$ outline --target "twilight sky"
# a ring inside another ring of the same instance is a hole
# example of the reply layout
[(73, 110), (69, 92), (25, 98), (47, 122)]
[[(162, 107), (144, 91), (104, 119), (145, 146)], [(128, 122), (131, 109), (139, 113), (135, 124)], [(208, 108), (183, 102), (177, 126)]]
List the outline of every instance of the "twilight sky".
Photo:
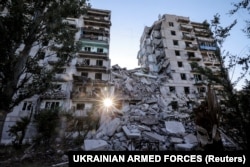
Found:
[[(249, 50), (250, 45), (249, 40), (241, 30), (245, 26), (244, 21), (249, 16), (246, 11), (241, 11), (233, 16), (227, 14), (229, 10), (233, 8), (232, 2), (238, 2), (241, 0), (90, 0), (91, 7), (102, 9), (111, 10), (111, 20), (112, 24), (111, 28), (110, 53), (111, 65), (119, 64), (119, 66), (129, 69), (138, 67), (137, 56), (139, 49), (141, 35), (145, 26), (150, 26), (157, 20), (159, 15), (170, 14), (189, 17), (190, 21), (202, 22), (206, 19), (209, 23), (217, 12), (221, 15), (221, 22), (223, 26), (226, 26), (233, 22), (234, 19), (238, 19), (238, 24), (233, 29), (230, 35), (225, 42), (222, 50), (228, 51), (239, 56), (246, 54)], [(235, 80), (239, 71), (236, 67), (233, 77), (231, 73), (229, 77)], [(241, 82), (238, 87), (242, 84)]]

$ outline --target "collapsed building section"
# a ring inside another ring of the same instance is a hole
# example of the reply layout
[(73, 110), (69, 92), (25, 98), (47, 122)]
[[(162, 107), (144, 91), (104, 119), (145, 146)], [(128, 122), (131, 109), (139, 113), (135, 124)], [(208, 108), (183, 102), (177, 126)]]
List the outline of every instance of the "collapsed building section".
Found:
[[(210, 142), (206, 130), (201, 127), (196, 127), (193, 117), (193, 107), (205, 100), (207, 89), (207, 78), (196, 70), (197, 66), (206, 67), (212, 70), (214, 75), (220, 75), (220, 63), (218, 55), (216, 55), (217, 47), (207, 24), (192, 22), (186, 17), (171, 15), (163, 15), (150, 27), (145, 27), (140, 42), (140, 49), (137, 56), (140, 68), (131, 70), (115, 65), (110, 68), (109, 50), (110, 24), (111, 11), (89, 8), (86, 15), (79, 18), (67, 18), (65, 21), (78, 30), (75, 41), (80, 45), (80, 50), (69, 64), (59, 70), (52, 81), (55, 86), (55, 90), (27, 99), (14, 108), (13, 112), (9, 114), (5, 122), (3, 136), (0, 143), (7, 144), (11, 142), (11, 138), (7, 132), (8, 128), (15, 124), (16, 120), (22, 116), (28, 115), (33, 112), (38, 112), (42, 109), (49, 109), (58, 107), (74, 115), (73, 121), (86, 119), (90, 113), (96, 112), (101, 115), (98, 128), (88, 132), (82, 146), (82, 150), (113, 150), (117, 151), (132, 150), (179, 150), (186, 151), (199, 149), (199, 146)], [(107, 94), (113, 99), (113, 105), (105, 110), (100, 104), (101, 96)], [(223, 101), (220, 91), (224, 88), (215, 84), (211, 86), (217, 94), (219, 102)], [(30, 126), (24, 139), (31, 140), (35, 133), (34, 126)], [(79, 134), (64, 127), (62, 131), (64, 137), (71, 133), (73, 138), (77, 138)], [(55, 57), (48, 60), (41, 60), (40, 64), (52, 65), (58, 59)], [(224, 137), (224, 145), (238, 147), (232, 142), (227, 143), (229, 137)], [(204, 135), (197, 135), (198, 131), (203, 132)], [(97, 112), (96, 104), (101, 112)]]
[[(206, 101), (206, 95), (211, 87), (216, 96), (216, 101), (221, 105), (225, 99), (220, 95), (224, 88), (216, 83), (208, 84), (209, 80), (206, 75), (198, 70), (198, 67), (210, 69), (214, 76), (221, 76), (220, 70), (222, 65), (218, 53), (219, 49), (217, 46), (207, 23), (199, 23), (190, 21), (188, 17), (165, 14), (161, 17), (150, 27), (145, 27), (140, 40), (140, 49), (137, 56), (139, 64), (141, 68), (131, 70), (127, 70), (116, 65), (112, 66), (111, 76), (111, 80), (115, 89), (115, 95), (123, 102), (123, 106), (121, 110), (117, 110), (116, 118), (102, 124), (95, 134), (87, 136), (93, 140), (102, 140), (106, 141), (106, 150), (194, 150), (199, 149), (203, 146), (212, 143), (211, 135), (209, 131), (202, 126), (198, 126), (194, 121), (194, 117), (193, 108)], [(224, 147), (240, 149), (239, 147), (222, 132), (221, 137)], [(112, 132), (107, 130), (112, 128)], [(216, 126), (212, 127), (216, 130)]]

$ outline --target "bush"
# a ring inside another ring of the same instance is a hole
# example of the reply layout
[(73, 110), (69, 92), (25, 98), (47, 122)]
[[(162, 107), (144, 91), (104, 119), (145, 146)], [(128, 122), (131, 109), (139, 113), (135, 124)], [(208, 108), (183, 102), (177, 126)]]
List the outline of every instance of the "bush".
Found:
[(36, 144), (41, 144), (41, 143), (47, 146), (50, 146), (51, 141), (56, 135), (56, 128), (59, 122), (59, 108), (54, 108), (56, 109), (45, 109), (43, 110), (36, 116), (35, 121), (37, 132), (38, 133), (35, 139)]

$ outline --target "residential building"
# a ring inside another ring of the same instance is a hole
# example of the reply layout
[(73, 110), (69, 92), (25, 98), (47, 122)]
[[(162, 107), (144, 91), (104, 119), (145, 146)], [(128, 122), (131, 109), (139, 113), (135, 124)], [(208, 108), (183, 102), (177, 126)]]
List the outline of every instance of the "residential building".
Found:
[[(3, 125), (2, 137), (0, 142), (3, 144), (10, 144), (12, 140), (8, 133), (9, 128), (15, 124), (17, 120), (24, 116), (32, 116), (32, 121), (34, 116), (44, 109), (48, 109), (60, 107), (61, 111), (69, 112), (78, 117), (81, 116), (87, 116), (88, 111), (91, 111), (101, 97), (101, 90), (108, 90), (110, 78), (110, 70), (109, 47), (111, 20), (111, 11), (91, 8), (88, 7), (85, 15), (78, 18), (68, 18), (63, 20), (69, 24), (69, 29), (76, 30), (75, 41), (80, 48), (80, 50), (69, 63), (58, 70), (51, 82), (54, 86), (53, 90), (49, 90), (45, 93), (36, 95), (25, 100), (18, 105), (14, 107), (13, 111), (8, 114)], [(39, 65), (50, 69), (58, 60), (56, 53), (52, 50), (46, 49), (40, 53)], [(31, 140), (36, 134), (35, 126), (31, 123), (26, 131), (25, 142)], [(36, 54), (37, 48), (33, 47), (31, 53)], [(17, 93), (23, 93), (21, 91)]]
[(81, 36), (79, 42), (81, 46), (81, 51), (77, 54), (76, 65), (76, 72), (73, 78), (73, 90), (71, 94), (72, 106), (72, 110), (79, 116), (86, 116), (88, 112), (92, 110), (97, 100), (101, 98), (104, 87), (109, 87), (110, 75), (110, 68), (109, 49), (111, 18), (111, 11), (107, 10), (89, 8), (83, 18), (84, 22), (84, 25), (81, 29)]
[[(205, 22), (201, 23), (191, 21), (188, 17), (165, 14), (156, 21), (149, 27), (145, 27), (140, 40), (140, 49), (138, 53), (138, 64), (152, 75), (166, 76), (167, 77), (166, 81), (161, 84), (168, 90), (167, 94), (169, 98), (165, 99), (174, 110), (178, 109), (181, 110), (191, 109), (195, 101), (196, 102), (201, 102), (205, 100), (208, 81), (206, 77), (197, 70), (197, 66), (210, 68), (214, 75), (220, 76), (220, 73), (222, 65), (220, 61), (220, 55), (218, 55), (218, 48), (212, 33), (209, 28), (209, 24)], [(213, 84), (213, 89), (215, 89), (218, 94), (223, 90), (223, 87), (217, 84)], [(224, 100), (221, 96), (219, 101)]]

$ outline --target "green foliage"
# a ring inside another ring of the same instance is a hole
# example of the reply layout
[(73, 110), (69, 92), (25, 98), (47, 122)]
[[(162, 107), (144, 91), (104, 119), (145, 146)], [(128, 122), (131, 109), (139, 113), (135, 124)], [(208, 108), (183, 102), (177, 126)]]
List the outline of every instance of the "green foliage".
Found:
[(30, 122), (30, 117), (26, 116), (28, 117), (21, 117), (20, 120), (17, 121), (15, 125), (11, 126), (9, 130), (8, 131), (10, 136), (14, 138), (12, 142), (12, 143), (14, 146), (15, 147), (21, 147), (25, 134), (27, 127)]
[(244, 130), (246, 134), (247, 142), (247, 147), (249, 150), (250, 146), (250, 135), (249, 131), (250, 125), (250, 81), (246, 80), (246, 84), (242, 92), (238, 95), (239, 99), (238, 101), (240, 102), (239, 106), (241, 114), (243, 119), (242, 120)]
[[(0, 110), (3, 111), (10, 112), (13, 107), (26, 98), (28, 98), (36, 94), (40, 94), (46, 91), (51, 86), (49, 84), (55, 73), (61, 67), (67, 64), (75, 54), (78, 48), (76, 45), (74, 38), (77, 29), (72, 27), (63, 21), (66, 17), (74, 17), (76, 18), (85, 12), (86, 6), (82, 6), (85, 4), (85, 0), (57, 0), (35, 1), (26, 0), (10, 1), (3, 0), (0, 3), (1, 10), (0, 21), (0, 73), (1, 86), (0, 84)], [(41, 58), (41, 54), (48, 49), (52, 51), (50, 55), (45, 55), (48, 58), (56, 54), (60, 59), (50, 70), (38, 64), (38, 62)], [(31, 52), (29, 51), (36, 46), (37, 53)], [(25, 93), (19, 95), (16, 93), (20, 90), (24, 90)], [(34, 55), (30, 57), (30, 53), (34, 53)], [(14, 94), (16, 98), (12, 98)], [(7, 10), (3, 11), (6, 7)]]
[(54, 137), (57, 135), (56, 129), (59, 123), (59, 113), (60, 109), (58, 108), (54, 108), (56, 109), (45, 109), (41, 111), (40, 112), (36, 117), (35, 120), (36, 127), (38, 135), (37, 136), (35, 139), (35, 143), (39, 144), (41, 143), (45, 145), (49, 146)]
[(228, 26), (224, 27), (220, 26), (220, 16), (217, 12), (216, 16), (215, 14), (213, 20), (211, 20), (211, 28), (214, 34), (214, 36), (217, 42), (221, 47), (223, 43), (228, 36), (230, 36), (230, 32), (233, 27), (237, 24), (237, 20), (234, 20), (233, 23), (232, 23)]

